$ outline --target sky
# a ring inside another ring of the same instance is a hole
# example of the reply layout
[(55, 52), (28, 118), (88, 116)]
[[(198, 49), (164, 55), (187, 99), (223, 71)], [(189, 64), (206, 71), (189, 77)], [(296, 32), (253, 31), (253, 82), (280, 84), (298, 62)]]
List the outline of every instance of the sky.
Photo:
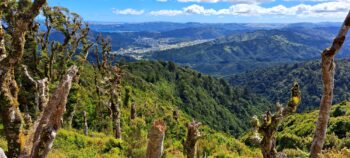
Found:
[(81, 15), (86, 21), (103, 22), (126, 22), (133, 23), (159, 21), (174, 22), (191, 22), (214, 23), (285, 23), (308, 22), (341, 22), (347, 14), (350, 8), (350, 0), (48, 0), (50, 6), (58, 6), (65, 7), (72, 11)]

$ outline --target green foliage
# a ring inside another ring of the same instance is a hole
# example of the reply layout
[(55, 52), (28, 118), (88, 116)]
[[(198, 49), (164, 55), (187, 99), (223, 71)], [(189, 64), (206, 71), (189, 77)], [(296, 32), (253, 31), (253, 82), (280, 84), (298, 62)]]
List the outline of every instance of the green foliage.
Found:
[[(91, 137), (85, 136), (79, 131), (74, 131), (60, 130), (54, 142), (53, 151), (47, 157), (55, 157), (58, 155), (62, 155), (58, 157), (80, 158), (93, 157), (124, 157), (122, 150), (126, 144), (121, 140), (117, 140), (109, 136), (103, 135), (105, 134), (93, 133), (92, 132)], [(117, 154), (120, 156), (113, 155)]]
[[(293, 64), (285, 64), (283, 65), (265, 68), (228, 77), (232, 85), (237, 85), (245, 87), (253, 92), (267, 97), (271, 101), (282, 101), (288, 99), (289, 95), (288, 90), (290, 90), (284, 87), (290, 87), (290, 86), (295, 79), (301, 86), (301, 90), (303, 95), (302, 99), (301, 104), (298, 111), (305, 111), (314, 109), (318, 107), (320, 102), (322, 91), (321, 69), (319, 61), (311, 61), (309, 62), (304, 62)], [(349, 59), (336, 60), (337, 65), (335, 75), (334, 103), (339, 103), (342, 101), (350, 99), (350, 86), (348, 80), (350, 77), (350, 73), (347, 72), (350, 68)]]
[[(95, 88), (94, 77), (94, 68), (89, 64), (84, 64), (80, 72), (79, 81), (75, 90), (73, 89), (67, 106), (74, 105), (75, 113), (72, 123), (73, 129), (65, 130), (60, 130), (54, 144), (53, 149), (50, 153), (49, 158), (60, 157), (141, 157), (145, 155), (147, 143), (147, 135), (152, 123), (155, 119), (163, 119), (166, 123), (167, 128), (164, 144), (164, 150), (167, 157), (179, 158), (184, 157), (182, 145), (186, 138), (187, 129), (186, 124), (194, 118), (201, 121), (205, 124), (201, 130), (206, 136), (198, 142), (198, 149), (202, 155), (213, 156), (223, 155), (227, 157), (261, 157), (260, 151), (251, 149), (228, 134), (219, 133), (218, 130), (229, 132), (236, 135), (248, 128), (248, 124), (244, 118), (261, 111), (254, 106), (259, 106), (264, 107), (270, 103), (245, 90), (235, 87), (230, 86), (226, 81), (203, 75), (190, 69), (180, 67), (163, 62), (144, 62), (126, 63), (121, 87), (122, 103), (126, 100), (131, 100), (135, 103), (137, 115), (136, 119), (130, 121), (130, 106), (122, 106), (121, 110), (122, 140), (117, 140), (111, 137), (113, 134), (109, 108), (103, 104), (99, 104), (98, 100), (108, 100), (107, 96), (103, 95), (99, 96)], [(88, 115), (89, 135), (85, 137), (82, 133), (83, 127), (83, 111), (87, 111)], [(177, 122), (173, 117), (173, 111), (179, 108), (179, 118)], [(251, 98), (256, 101), (250, 101)]]
[(328, 37), (334, 36), (333, 32), (324, 28), (319, 28), (315, 30), (302, 29), (266, 30), (262, 30), (238, 34), (224, 38), (219, 39), (196, 45), (177, 49), (173, 49), (152, 53), (148, 58), (157, 60), (172, 61), (179, 64), (188, 65), (201, 72), (216, 75), (224, 76), (242, 72), (272, 65), (289, 62), (298, 62), (302, 60), (308, 60), (318, 58), (321, 51), (328, 46), (331, 41)]
[[(246, 89), (231, 86), (224, 80), (219, 80), (210, 76), (203, 75), (187, 68), (179, 67), (170, 62), (147, 62), (143, 61), (139, 62), (132, 62), (127, 65), (128, 77), (126, 84), (134, 88), (144, 89), (144, 86), (150, 84), (151, 88), (145, 90), (154, 92), (160, 98), (165, 98), (170, 102), (178, 107), (192, 117), (199, 120), (213, 128), (227, 132), (231, 134), (236, 135), (249, 128), (249, 118), (253, 115), (267, 109), (270, 104), (269, 102), (261, 97), (250, 92)], [(173, 67), (171, 72), (169, 71), (169, 67)]]
[(333, 112), (332, 113), (333, 117), (344, 116), (346, 114), (346, 110), (344, 110), (341, 106), (337, 106)]
[[(277, 139), (277, 147), (278, 151), (283, 151), (287, 149), (301, 150), (307, 153), (311, 145), (314, 134), (315, 122), (316, 122), (319, 111), (315, 110), (316, 111), (302, 113), (289, 116), (283, 120), (278, 128)], [(343, 102), (337, 105), (333, 105), (332, 112), (339, 108), (340, 108), (346, 112), (346, 114), (341, 116), (330, 116), (329, 127), (327, 131), (327, 136), (325, 142), (324, 149), (341, 149), (350, 145), (350, 133), (348, 132), (350, 129), (350, 121), (349, 116), (350, 106), (350, 102)]]
[(308, 158), (309, 156), (308, 152), (302, 151), (304, 150), (296, 149), (284, 149), (283, 152), (287, 154), (288, 157), (294, 158), (298, 157), (296, 158)]
[(301, 149), (305, 146), (303, 145), (306, 144), (303, 139), (295, 135), (291, 134), (285, 134), (281, 135), (278, 135), (280, 136), (276, 139), (278, 140), (277, 143), (279, 148), (276, 150), (287, 149)]

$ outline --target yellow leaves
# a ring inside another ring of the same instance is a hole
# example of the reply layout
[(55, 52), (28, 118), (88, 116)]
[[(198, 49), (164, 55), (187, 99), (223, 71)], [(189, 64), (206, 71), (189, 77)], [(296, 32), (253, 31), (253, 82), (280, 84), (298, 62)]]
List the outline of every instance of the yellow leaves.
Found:
[(300, 98), (296, 96), (294, 97), (292, 97), (292, 102), (296, 105), (298, 105), (300, 102)]

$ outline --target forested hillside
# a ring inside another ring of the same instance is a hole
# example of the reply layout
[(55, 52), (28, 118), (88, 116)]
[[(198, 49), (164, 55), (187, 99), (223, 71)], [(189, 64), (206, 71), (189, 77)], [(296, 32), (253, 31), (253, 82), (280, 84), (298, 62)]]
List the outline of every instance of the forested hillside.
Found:
[[(113, 132), (113, 126), (108, 103), (103, 100), (108, 100), (108, 94), (99, 94), (96, 88), (101, 89), (95, 85), (96, 77), (93, 67), (89, 64), (85, 64), (81, 70), (78, 83), (74, 83), (68, 100), (66, 113), (64, 117), (64, 130), (59, 131), (58, 136), (54, 143), (53, 150), (49, 157), (57, 156), (62, 157), (93, 157), (97, 156), (110, 157), (138, 157), (144, 155), (146, 151), (147, 133), (154, 120), (159, 119), (165, 120), (167, 128), (165, 143), (165, 153), (170, 157), (183, 157), (182, 146), (186, 136), (186, 125), (193, 119), (200, 121), (204, 124), (201, 131), (205, 136), (199, 141), (198, 150), (200, 155), (253, 156), (261, 155), (254, 149), (250, 149), (240, 142), (234, 139), (232, 135), (239, 135), (250, 128), (248, 118), (267, 109), (270, 103), (261, 97), (237, 87), (232, 87), (224, 80), (219, 80), (187, 68), (180, 67), (171, 62), (154, 62), (143, 61), (137, 62), (125, 63), (119, 66), (124, 67), (124, 73), (121, 88), (121, 119), (122, 140), (117, 140), (110, 136)], [(84, 137), (84, 110), (87, 114), (87, 122), (89, 129), (89, 134)], [(6, 144), (3, 136), (0, 146), (6, 150)], [(131, 111), (134, 107), (135, 111), (135, 118), (131, 119)], [(26, 92), (22, 97), (31, 97)], [(177, 111), (177, 117), (173, 113)]]
[[(318, 58), (322, 50), (331, 42), (332, 38), (337, 31), (337, 27), (327, 27), (323, 28), (311, 28), (292, 29), (255, 31), (231, 36), (213, 41), (193, 46), (152, 53), (149, 57), (151, 59), (155, 59), (175, 62), (183, 65), (187, 65), (201, 72), (216, 75), (225, 75), (242, 72), (249, 70), (253, 70), (257, 68), (289, 62), (297, 62), (315, 59)], [(348, 49), (348, 47), (344, 47), (343, 53), (340, 53), (340, 57), (345, 56)]]
[[(327, 158), (350, 157), (350, 110), (349, 67), (349, 59), (337, 59), (348, 56), (349, 44), (344, 45), (347, 34), (350, 28), (350, 11), (339, 28), (325, 22), (318, 25), (296, 24), (230, 24), (168, 23), (156, 22), (152, 23), (105, 25), (94, 25), (95, 31), (91, 31), (91, 27), (80, 15), (60, 6), (50, 6), (46, 0), (1, 0), (0, 6), (0, 158), (76, 158), (103, 157), (110, 158), (194, 158), (198, 157), (235, 158), (281, 158), (294, 157)], [(193, 8), (214, 14), (224, 11), (207, 10), (197, 4), (182, 11), (161, 11), (176, 14), (191, 14)], [(113, 8), (113, 14), (131, 14), (135, 16), (144, 14), (144, 10), (118, 10)], [(321, 62), (315, 60), (321, 52)], [(117, 29), (116, 31), (104, 32), (110, 29)], [(333, 106), (332, 101), (340, 103)], [(212, 40), (226, 35), (230, 36)], [(314, 109), (319, 105), (319, 110)]]
[[(159, 95), (159, 98), (165, 98), (169, 101), (194, 118), (199, 120), (215, 129), (224, 131), (236, 135), (249, 127), (249, 121), (245, 118), (249, 118), (255, 114), (260, 113), (270, 107), (271, 103), (269, 102), (263, 97), (250, 92), (249, 90), (231, 86), (223, 79), (219, 80), (213, 77), (202, 74), (187, 68), (180, 67), (171, 62), (133, 62), (127, 64), (128, 74), (132, 77), (143, 80), (154, 87), (153, 92)], [(144, 87), (145, 82), (140, 82), (140, 80), (132, 80), (127, 78), (128, 84), (135, 85), (132, 87), (139, 88)]]
[[(322, 89), (321, 70), (320, 65), (320, 61), (312, 61), (308, 62), (305, 62), (293, 64), (285, 64), (278, 66), (264, 68), (228, 77), (229, 82), (233, 85), (243, 86), (252, 91), (259, 94), (269, 98), (270, 100), (275, 102), (279, 100), (286, 100), (289, 96), (287, 93), (289, 89), (283, 88), (291, 85), (290, 81), (297, 81), (300, 83), (303, 96), (304, 96), (299, 110), (301, 111), (318, 107), (320, 102)], [(344, 100), (350, 99), (350, 85), (348, 81), (349, 77), (350, 77), (348, 71), (350, 68), (349, 59), (336, 60), (335, 86), (334, 93), (334, 103), (338, 103)]]

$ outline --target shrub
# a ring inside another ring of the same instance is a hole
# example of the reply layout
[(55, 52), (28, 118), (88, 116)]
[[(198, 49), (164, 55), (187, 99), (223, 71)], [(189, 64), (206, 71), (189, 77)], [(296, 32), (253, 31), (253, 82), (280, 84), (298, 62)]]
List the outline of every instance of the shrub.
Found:
[(333, 149), (339, 147), (340, 141), (336, 134), (334, 133), (330, 134), (329, 133), (326, 137), (325, 144), (324, 143), (324, 148), (329, 149)]
[(347, 119), (340, 119), (342, 120), (337, 120), (331, 127), (330, 129), (332, 133), (333, 132), (340, 138), (345, 138), (346, 136), (347, 131), (350, 131), (350, 121)]
[(299, 149), (285, 149), (282, 151), (286, 154), (287, 154), (288, 157), (292, 157), (305, 158), (309, 157), (308, 153)]
[(344, 116), (345, 115), (347, 111), (340, 106), (337, 106), (333, 112), (332, 115), (334, 117)]
[(289, 148), (291, 149), (291, 148), (295, 149), (299, 148), (301, 149), (305, 148), (304, 144), (303, 139), (293, 134), (283, 134), (283, 135), (279, 137), (277, 142), (278, 146), (278, 150), (281, 150)]
[(110, 140), (106, 142), (103, 152), (105, 153), (109, 152), (115, 148), (123, 149), (122, 141), (117, 139), (108, 139)]
[(334, 149), (332, 150), (325, 151), (319, 155), (319, 158), (343, 158), (350, 157), (350, 151), (349, 149), (335, 150)]

